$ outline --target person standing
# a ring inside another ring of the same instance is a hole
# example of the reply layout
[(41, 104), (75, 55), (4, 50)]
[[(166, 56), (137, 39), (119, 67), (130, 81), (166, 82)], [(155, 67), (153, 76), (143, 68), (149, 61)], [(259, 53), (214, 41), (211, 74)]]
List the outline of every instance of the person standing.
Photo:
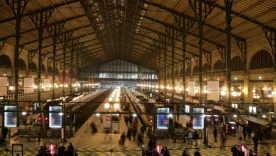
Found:
[(215, 126), (213, 132), (215, 142), (217, 142), (217, 128)]

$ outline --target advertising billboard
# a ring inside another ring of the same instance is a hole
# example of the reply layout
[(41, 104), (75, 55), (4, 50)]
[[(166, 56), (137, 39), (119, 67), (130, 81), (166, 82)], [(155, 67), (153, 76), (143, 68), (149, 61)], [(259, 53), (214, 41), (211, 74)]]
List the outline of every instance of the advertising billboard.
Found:
[(157, 121), (156, 119), (157, 123), (156, 128), (159, 129), (168, 129), (169, 125), (169, 114), (168, 114), (170, 109), (168, 108), (157, 108), (156, 111), (156, 113), (167, 113), (165, 114), (157, 114)]
[[(7, 127), (17, 127), (17, 112), (4, 112), (4, 126)], [(17, 111), (17, 106), (4, 106), (4, 110), (7, 111)]]
[[(193, 114), (192, 117), (193, 129), (203, 129), (204, 127), (204, 115), (195, 115)], [(200, 113), (204, 113), (204, 108), (192, 108), (192, 113)]]
[(49, 113), (49, 127), (52, 128), (61, 128), (62, 126), (62, 117), (63, 115), (62, 110), (62, 106), (49, 106), (49, 111), (57, 111), (54, 113)]

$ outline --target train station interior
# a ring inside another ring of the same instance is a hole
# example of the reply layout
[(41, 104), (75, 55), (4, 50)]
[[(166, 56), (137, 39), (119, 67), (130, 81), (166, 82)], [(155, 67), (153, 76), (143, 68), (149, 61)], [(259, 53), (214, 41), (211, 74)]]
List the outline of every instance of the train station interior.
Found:
[(276, 155), (276, 19), (276, 0), (0, 0), (0, 156), (151, 156), (231, 156), (270, 156)]

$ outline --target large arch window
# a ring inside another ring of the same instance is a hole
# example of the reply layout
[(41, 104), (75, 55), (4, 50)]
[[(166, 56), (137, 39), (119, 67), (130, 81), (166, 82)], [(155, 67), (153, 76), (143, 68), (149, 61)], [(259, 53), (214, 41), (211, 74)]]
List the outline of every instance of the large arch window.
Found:
[(42, 64), (41, 67), (41, 72), (46, 72), (46, 69), (44, 64)]
[(10, 59), (7, 55), (3, 54), (1, 55), (0, 56), (0, 67), (3, 68), (12, 68), (12, 64)]
[(234, 71), (240, 71), (244, 70), (244, 63), (241, 57), (240, 56), (236, 56), (232, 58), (231, 63), (231, 70)]
[(32, 63), (29, 63), (29, 71), (32, 72), (36, 72), (37, 71), (37, 67), (35, 63), (34, 62), (30, 62)]
[(196, 65), (193, 69), (193, 75), (198, 74), (199, 74), (199, 67), (197, 66)]
[(187, 68), (185, 72), (185, 75), (191, 75), (191, 68)]
[(250, 63), (250, 69), (256, 69), (269, 68), (273, 68), (274, 65), (272, 57), (266, 50), (262, 50), (258, 51), (258, 52), (254, 54)]
[(214, 72), (220, 72), (225, 70), (225, 64), (220, 60), (219, 60), (215, 63), (214, 68)]
[(53, 68), (50, 66), (48, 66), (48, 73), (52, 73), (53, 72)]
[(205, 63), (202, 68), (202, 72), (205, 73), (209, 73), (210, 71), (210, 65), (207, 63)]
[(23, 59), (19, 59), (18, 62), (18, 68), (22, 70), (26, 70), (26, 65), (24, 60)]

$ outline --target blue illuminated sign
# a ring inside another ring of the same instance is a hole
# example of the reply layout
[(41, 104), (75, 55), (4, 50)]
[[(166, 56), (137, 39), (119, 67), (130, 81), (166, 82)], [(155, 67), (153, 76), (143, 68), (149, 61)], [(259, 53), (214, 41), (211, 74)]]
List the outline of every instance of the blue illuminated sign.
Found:
[[(17, 112), (4, 112), (4, 126), (7, 127), (17, 127)], [(4, 110), (7, 111), (17, 111), (17, 106), (4, 106)]]
[(169, 108), (157, 108), (156, 111), (158, 113), (167, 113), (165, 114), (158, 114), (157, 117), (157, 129), (168, 129), (169, 125), (169, 113), (168, 115), (169, 111)]
[(49, 113), (49, 127), (52, 128), (61, 128), (62, 126), (62, 117), (63, 115), (62, 110), (62, 106), (49, 106), (49, 111), (55, 111), (58, 113)]
[[(193, 129), (203, 129), (204, 127), (204, 115), (193, 115), (192, 117), (193, 125)], [(195, 113), (204, 113), (204, 108), (192, 108), (192, 112)]]

